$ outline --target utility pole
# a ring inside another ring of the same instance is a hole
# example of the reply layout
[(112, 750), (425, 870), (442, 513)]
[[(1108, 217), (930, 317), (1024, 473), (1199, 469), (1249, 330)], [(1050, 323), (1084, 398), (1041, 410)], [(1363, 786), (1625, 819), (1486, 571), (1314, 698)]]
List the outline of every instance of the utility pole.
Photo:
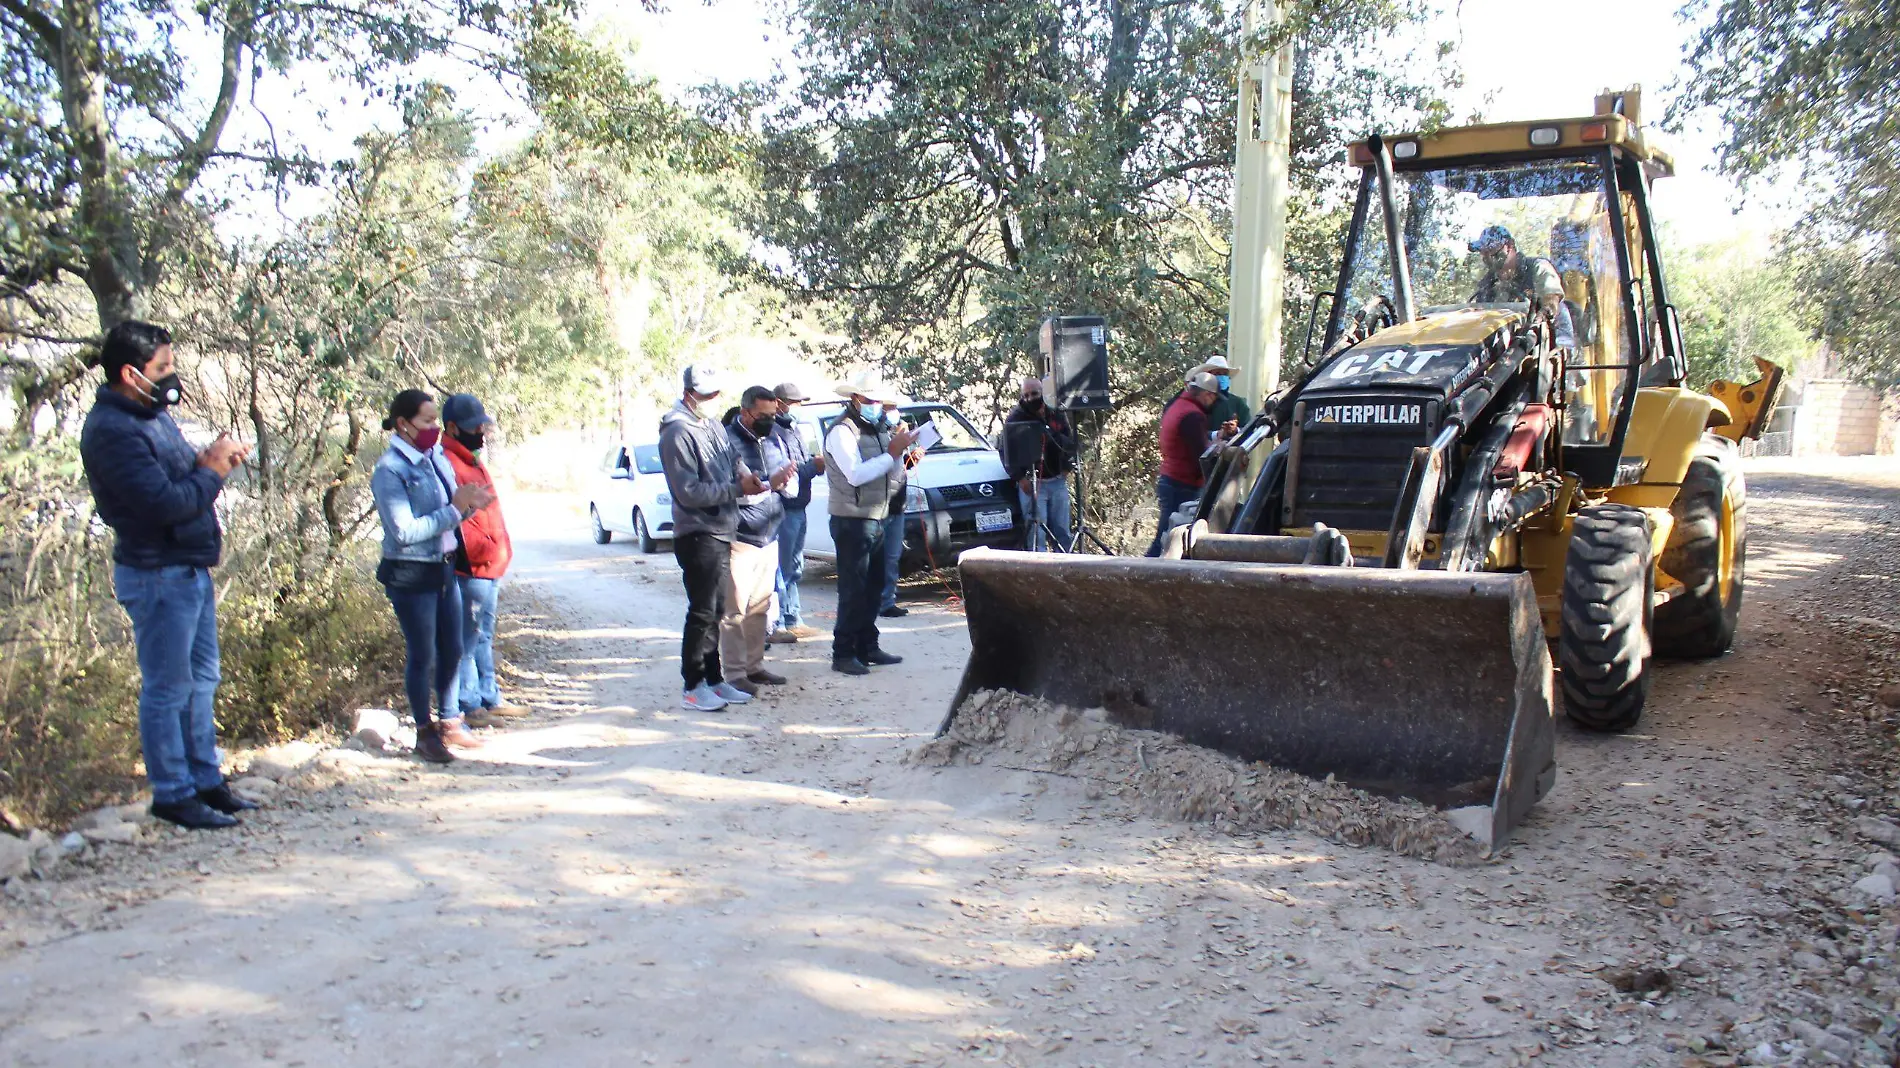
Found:
[(1280, 19), (1274, 0), (1248, 0), (1243, 15), (1243, 37), (1238, 84), (1233, 237), (1231, 263), (1228, 357), (1238, 373), (1232, 389), (1257, 411), (1263, 397), (1278, 385), (1281, 344), (1293, 57), (1291, 41), (1268, 54), (1253, 45), (1255, 35), (1270, 32)]

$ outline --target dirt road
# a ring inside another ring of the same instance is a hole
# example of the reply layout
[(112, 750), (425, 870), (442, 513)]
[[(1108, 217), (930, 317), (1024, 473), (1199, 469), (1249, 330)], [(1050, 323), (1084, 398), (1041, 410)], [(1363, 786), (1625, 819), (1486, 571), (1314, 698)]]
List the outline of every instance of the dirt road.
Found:
[[(587, 543), (578, 513), (559, 501), (514, 501), (520, 553), (513, 643), (538, 674), (515, 689), (544, 713), (447, 772), (389, 757), (337, 763), (330, 788), (292, 796), (231, 836), (161, 835), (62, 881), (28, 887), (0, 902), (0, 1063), (11, 1064), (1020, 1064), (1457, 1063), (1650, 1064), (1880, 1061), (1895, 1037), (1894, 920), (1851, 891), (1875, 848), (1852, 835), (1853, 819), (1900, 806), (1893, 783), (1862, 770), (1886, 753), (1860, 724), (1886, 714), (1869, 697), (1897, 668), (1900, 470), (1861, 462), (1809, 473), (1753, 472), (1750, 590), (1739, 651), (1718, 662), (1663, 667), (1644, 724), (1621, 737), (1559, 729), (1560, 781), (1498, 864), (1456, 869), (1286, 834), (1241, 838), (1121, 814), (1071, 780), (988, 767), (909, 768), (899, 758), (935, 728), (964, 661), (963, 619), (923, 587), (885, 641), (907, 661), (861, 680), (831, 674), (823, 643), (787, 647), (778, 667), (795, 681), (768, 699), (712, 716), (679, 712), (676, 645), (682, 598), (671, 558)], [(807, 598), (830, 607), (823, 581)]]

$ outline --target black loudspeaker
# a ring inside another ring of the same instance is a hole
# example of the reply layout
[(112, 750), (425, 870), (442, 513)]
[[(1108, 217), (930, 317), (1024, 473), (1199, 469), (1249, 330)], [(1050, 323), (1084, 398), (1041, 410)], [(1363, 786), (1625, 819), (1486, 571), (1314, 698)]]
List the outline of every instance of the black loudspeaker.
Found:
[(1040, 349), (1051, 372), (1050, 401), (1059, 410), (1107, 410), (1111, 408), (1107, 352), (1108, 330), (1105, 318), (1097, 316), (1062, 316), (1045, 319), (1040, 332)]

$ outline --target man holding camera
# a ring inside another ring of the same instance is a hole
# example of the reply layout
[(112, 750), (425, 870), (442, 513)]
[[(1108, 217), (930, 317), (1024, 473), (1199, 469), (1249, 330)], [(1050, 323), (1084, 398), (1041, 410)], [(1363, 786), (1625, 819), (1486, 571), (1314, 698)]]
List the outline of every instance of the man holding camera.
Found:
[[(1027, 528), (1025, 547), (1031, 551), (1045, 551), (1045, 527), (1061, 548), (1068, 547), (1070, 539), (1071, 499), (1067, 476), (1072, 469), (1075, 449), (1075, 434), (1063, 414), (1047, 405), (1041, 380), (1031, 376), (1022, 381), (1018, 405), (1006, 416), (1005, 441), (1012, 444), (1006, 459), (1006, 472), (1017, 485)], [(1039, 449), (1017, 447), (1031, 435), (1040, 439)], [(1029, 423), (1037, 426), (1032, 432), (1023, 428)]]
[(203, 450), (193, 449), (167, 411), (183, 397), (169, 333), (158, 325), (127, 319), (106, 333), (98, 362), (106, 377), (82, 429), (79, 452), (99, 517), (115, 531), (113, 591), (131, 620), (140, 676), (138, 711), (142, 755), (153, 797), (150, 809), (153, 816), (192, 830), (237, 826), (237, 813), (257, 806), (228, 789), (221, 771), (214, 718), (215, 693), (221, 678), (214, 587), (209, 571), (221, 557), (221, 531), (214, 504), (235, 468), (247, 458), (249, 449), (224, 433)]

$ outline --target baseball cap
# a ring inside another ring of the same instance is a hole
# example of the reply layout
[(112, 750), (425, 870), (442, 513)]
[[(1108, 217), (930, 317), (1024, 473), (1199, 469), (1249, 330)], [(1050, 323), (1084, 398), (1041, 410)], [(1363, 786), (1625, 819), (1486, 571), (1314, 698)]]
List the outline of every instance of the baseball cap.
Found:
[(1187, 386), (1209, 392), (1219, 392), (1219, 387), (1216, 376), (1212, 372), (1198, 370), (1188, 376)]
[(721, 392), (722, 385), (718, 372), (709, 366), (700, 364), (686, 366), (683, 376), (683, 383), (686, 390), (700, 396), (712, 396)]
[(796, 383), (788, 381), (780, 384), (773, 391), (777, 399), (783, 402), (792, 403), (804, 402), (809, 399), (807, 395)]
[(1471, 252), (1481, 252), (1497, 246), (1507, 241), (1515, 244), (1512, 234), (1506, 227), (1499, 225), (1493, 225), (1485, 228), (1477, 239), (1469, 243), (1468, 247)]
[(462, 429), (469, 429), (486, 424), (492, 421), (486, 413), (483, 405), (474, 395), (463, 393), (456, 393), (446, 398), (441, 407), (440, 414), (443, 422), (452, 422)]

